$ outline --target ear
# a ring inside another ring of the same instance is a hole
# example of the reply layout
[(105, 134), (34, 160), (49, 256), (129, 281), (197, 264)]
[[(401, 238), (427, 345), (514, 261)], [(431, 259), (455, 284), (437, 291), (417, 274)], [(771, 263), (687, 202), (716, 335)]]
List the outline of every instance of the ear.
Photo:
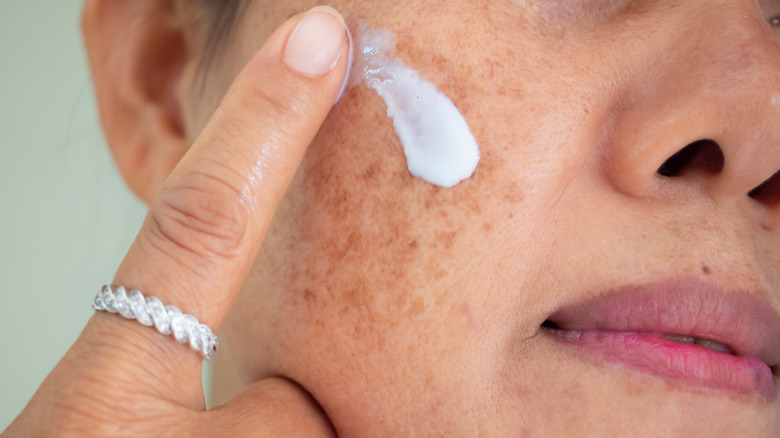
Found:
[(188, 148), (182, 114), (176, 92), (187, 61), (187, 52), (182, 31), (178, 28), (173, 0), (87, 0), (83, 11), (82, 25), (103, 128), (112, 154), (123, 177), (132, 191), (148, 204)]

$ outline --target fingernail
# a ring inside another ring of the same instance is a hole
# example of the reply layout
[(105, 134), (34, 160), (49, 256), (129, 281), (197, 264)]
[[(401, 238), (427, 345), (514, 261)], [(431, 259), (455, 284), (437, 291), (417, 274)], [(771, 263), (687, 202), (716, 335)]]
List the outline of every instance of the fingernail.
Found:
[(346, 73), (341, 87), (338, 95), (336, 99), (333, 104), (335, 106), (339, 102), (345, 91), (348, 85), (350, 79), (351, 71), (353, 63), (353, 40), (348, 26), (345, 26), (346, 32), (348, 39), (349, 44), (348, 51), (348, 61)]
[(345, 25), (342, 16), (333, 8), (326, 6), (317, 6), (306, 12), (290, 36), (285, 50), (284, 59), (285, 63), (293, 69), (301, 74), (312, 77), (321, 76), (329, 72), (334, 68), (340, 57), (345, 36)]

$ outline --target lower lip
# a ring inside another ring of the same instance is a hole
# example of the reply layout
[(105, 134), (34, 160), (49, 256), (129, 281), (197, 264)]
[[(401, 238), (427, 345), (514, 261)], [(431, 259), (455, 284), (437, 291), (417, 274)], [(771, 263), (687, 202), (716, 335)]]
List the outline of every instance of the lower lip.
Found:
[(674, 342), (659, 334), (593, 330), (574, 331), (576, 330), (542, 329), (564, 344), (574, 347), (580, 355), (597, 364), (612, 363), (622, 364), (645, 373), (660, 377), (678, 386), (686, 386), (693, 389), (707, 389), (739, 395), (758, 394), (768, 402), (774, 401), (777, 397), (772, 370), (762, 361), (756, 358), (735, 356), (689, 344)]

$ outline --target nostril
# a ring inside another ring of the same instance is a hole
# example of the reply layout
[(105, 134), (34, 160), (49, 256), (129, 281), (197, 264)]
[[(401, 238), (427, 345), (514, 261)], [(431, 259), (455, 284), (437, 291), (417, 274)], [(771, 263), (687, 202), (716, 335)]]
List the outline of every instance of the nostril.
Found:
[(689, 171), (702, 170), (712, 174), (716, 174), (722, 171), (724, 164), (724, 157), (720, 147), (714, 140), (699, 140), (688, 145), (667, 159), (657, 170), (657, 174), (667, 177), (676, 177), (681, 176)]
[(767, 205), (774, 205), (780, 203), (780, 170), (771, 177), (758, 186), (751, 190), (748, 194), (748, 196), (761, 203)]

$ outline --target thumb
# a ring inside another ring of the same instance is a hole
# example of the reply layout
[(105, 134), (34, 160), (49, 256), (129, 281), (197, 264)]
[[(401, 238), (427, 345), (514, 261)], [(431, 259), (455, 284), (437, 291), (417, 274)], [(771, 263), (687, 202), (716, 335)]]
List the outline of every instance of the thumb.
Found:
[(283, 436), (308, 437), (335, 437), (336, 435), (330, 422), (314, 399), (299, 386), (289, 380), (278, 378), (270, 378), (255, 383), (225, 405), (213, 409), (205, 414), (201, 436), (260, 437), (278, 437)]

